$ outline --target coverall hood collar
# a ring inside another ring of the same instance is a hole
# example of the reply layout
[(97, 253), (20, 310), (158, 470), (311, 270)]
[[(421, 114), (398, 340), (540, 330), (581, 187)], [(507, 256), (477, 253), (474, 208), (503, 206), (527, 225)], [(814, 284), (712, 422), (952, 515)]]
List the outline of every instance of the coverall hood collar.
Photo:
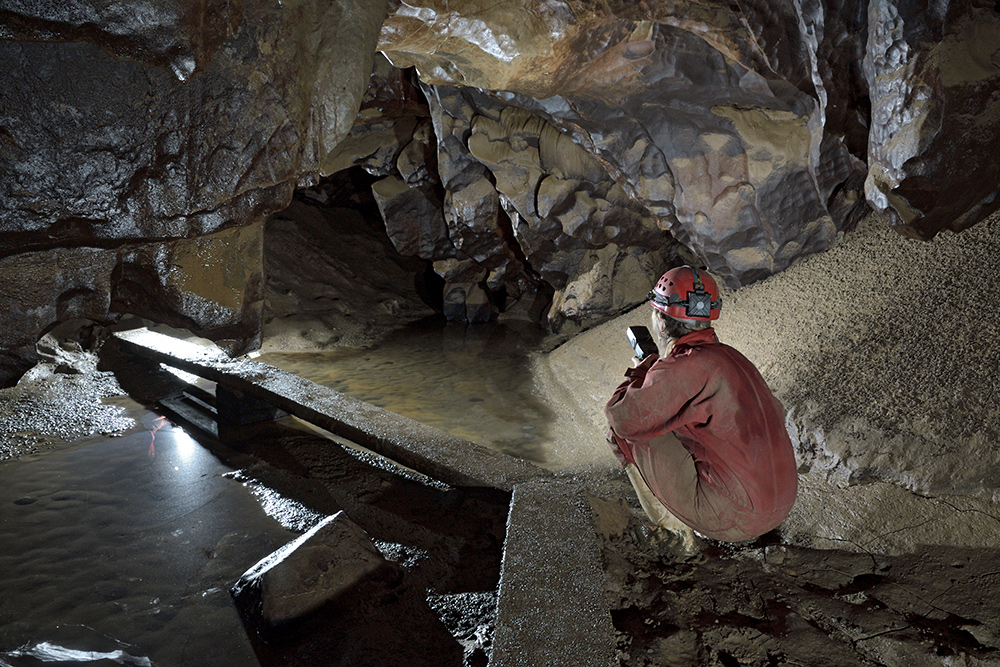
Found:
[(695, 331), (687, 334), (677, 339), (670, 354), (671, 356), (680, 352), (685, 348), (708, 344), (718, 343), (719, 341), (715, 333), (714, 328), (706, 328), (706, 329)]

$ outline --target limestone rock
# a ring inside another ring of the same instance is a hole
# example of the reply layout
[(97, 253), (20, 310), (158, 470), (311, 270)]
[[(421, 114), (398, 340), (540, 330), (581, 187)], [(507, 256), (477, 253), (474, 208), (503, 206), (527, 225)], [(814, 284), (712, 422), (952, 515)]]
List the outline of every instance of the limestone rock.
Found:
[(386, 177), (393, 172), (397, 159), (404, 147), (411, 143), (419, 121), (429, 116), (428, 105), (420, 90), (407, 73), (390, 65), (381, 54), (376, 54), (374, 67), (358, 113), (349, 132), (325, 160), (325, 172), (332, 174), (356, 165), (361, 166), (370, 174)]
[(893, 0), (880, 0), (871, 4), (868, 47), (863, 65), (871, 91), (872, 121), (868, 177), (864, 192), (880, 215), (905, 234), (926, 239), (946, 228), (960, 232), (1000, 208), (996, 185), (1000, 182), (1000, 156), (995, 149), (1000, 142), (1000, 98), (995, 94), (1000, 82), (1000, 64), (995, 47), (1000, 37), (1000, 17), (992, 6), (950, 2), (924, 11)]
[(117, 58), (133, 60), (147, 66), (170, 68), (177, 78), (183, 80), (206, 68), (217, 48), (228, 38), (237, 32), (244, 17), (245, 4), (243, 0), (188, 2), (181, 0), (141, 0), (129, 4), (128, 8), (94, 0), (69, 0), (57, 3), (35, 3), (8, 0), (0, 5), (5, 20), (0, 29), (0, 37), (7, 39), (77, 41), (89, 41), (97, 44)]
[(88, 43), (0, 42), (0, 85), (5, 91), (5, 105), (0, 120), (0, 213), (3, 235), (0, 254), (88, 241), (104, 244), (148, 238), (183, 238), (252, 220), (287, 204), (293, 183), (322, 170), (325, 157), (349, 131), (372, 67), (371, 47), (382, 14), (378, 3), (343, 0), (337, 3), (251, 4), (239, 32), (219, 46), (205, 72), (182, 82), (160, 70), (112, 58)]
[(340, 601), (350, 606), (350, 601), (343, 601), (374, 579), (389, 581), (398, 576), (371, 541), (367, 533), (342, 512), (338, 512), (260, 561), (247, 571), (232, 588), (231, 592), (248, 626), (265, 630), (305, 617), (330, 602)]
[[(507, 208), (512, 209), (513, 232), (522, 253), (537, 273), (557, 291), (547, 321), (558, 331), (566, 320), (590, 324), (641, 301), (665, 266), (665, 258), (672, 243), (647, 210), (629, 199), (592, 156), (540, 117), (514, 107), (489, 108), (495, 116), (474, 115), (468, 142), (470, 153), (490, 169)], [(629, 271), (648, 270), (648, 275), (637, 280), (621, 278), (615, 267), (628, 265)]]
[(0, 354), (0, 383), (8, 384), (37, 362), (36, 340), (55, 324), (82, 317), (97, 322), (113, 322), (126, 312), (183, 328), (214, 339), (230, 353), (242, 353), (256, 346), (260, 330), (263, 293), (262, 254), (262, 223), (246, 227), (232, 229), (194, 239), (162, 243), (130, 244), (117, 249), (71, 248), (21, 254), (0, 259), (0, 281), (8, 287), (0, 295), (0, 330), (5, 331), (4, 347)]
[(463, 283), (446, 283), (444, 290), (444, 314), (449, 321), (463, 322), (472, 324), (487, 322), (491, 320), (495, 314), (495, 310), (490, 303), (485, 292), (478, 284), (470, 282)]
[[(212, 0), (195, 4), (164, 0), (148, 0), (124, 13), (105, 3), (76, 0), (67, 4), (3, 2), (4, 24), (0, 46), (0, 88), (4, 90), (0, 121), (0, 253), (3, 275), (24, 287), (3, 297), (26, 309), (2, 316), (4, 383), (32, 361), (34, 343), (46, 327), (68, 316), (107, 320), (109, 299), (120, 309), (230, 340), (229, 349), (245, 349), (259, 333), (260, 274), (259, 249), (246, 237), (228, 237), (251, 255), (211, 251), (233, 264), (228, 268), (170, 270), (168, 258), (193, 238), (260, 223), (263, 216), (286, 205), (297, 182), (310, 182), (351, 126), (371, 70), (373, 50), (385, 3), (360, 1), (276, 3)], [(194, 289), (192, 280), (199, 273), (218, 282)], [(44, 296), (27, 281), (42, 271), (36, 283), (53, 288)], [(142, 243), (167, 240), (168, 246), (139, 248)], [(220, 291), (220, 301), (198, 290)], [(250, 280), (239, 285), (237, 273)]]
[(471, 100), (472, 92), (448, 87), (425, 87), (437, 141), (439, 178), (445, 191), (443, 211), (449, 234), (457, 250), (480, 266), (492, 272), (494, 286), (516, 279), (523, 269), (523, 265), (508, 240), (511, 235), (504, 226), (505, 218), (501, 212), (498, 192), (489, 178), (489, 172), (484, 165), (472, 156), (466, 144), (475, 108)]
[(454, 250), (448, 235), (441, 208), (441, 203), (433, 189), (408, 186), (406, 182), (397, 176), (389, 176), (372, 185), (372, 190), (385, 223), (389, 237), (401, 255), (419, 257), (430, 260), (443, 259), (454, 256)]
[(243, 354), (259, 346), (262, 321), (264, 283), (263, 266), (263, 221), (250, 226), (232, 229), (189, 240), (134, 245), (120, 249), (112, 283), (111, 311), (138, 315), (155, 321), (185, 329), (212, 340), (230, 354)]
[(575, 276), (554, 294), (548, 317), (554, 328), (559, 331), (566, 321), (581, 324), (590, 324), (601, 321), (611, 313), (622, 312), (644, 298), (666, 268), (662, 256), (635, 248), (619, 249), (614, 243), (601, 249), (577, 251), (578, 262), (573, 272)]
[[(795, 22), (788, 30), (800, 30), (791, 53), (763, 53), (744, 17), (725, 7), (708, 8), (685, 3), (683, 12), (646, 4), (597, 9), (574, 2), (544, 8), (511, 2), (491, 3), (467, 23), (456, 22), (446, 3), (426, 0), (427, 12), (395, 11), (383, 27), (379, 48), (396, 64), (415, 64), (423, 81), (509, 91), (499, 95), (505, 102), (544, 117), (592, 154), (631, 200), (649, 210), (660, 229), (668, 231), (732, 286), (749, 283), (786, 268), (796, 257), (829, 248), (866, 206), (857, 194), (859, 165), (844, 140), (824, 127), (828, 88), (817, 68), (816, 54), (830, 52), (842, 60), (857, 52), (840, 46), (840, 33), (808, 38), (809, 26), (821, 23), (821, 16)], [(844, 8), (830, 8), (831, 24), (847, 31), (856, 17)], [(809, 14), (793, 2), (766, 17)], [(854, 79), (838, 88), (838, 101), (855, 96)], [(838, 115), (838, 121), (856, 135), (857, 127)], [(552, 38), (541, 40), (531, 31), (545, 29)], [(806, 74), (806, 93), (793, 87)], [(781, 63), (780, 78), (771, 67)]]
[(395, 252), (383, 230), (378, 229), (377, 212), (373, 223), (366, 220), (360, 212), (346, 208), (339, 201), (327, 206), (309, 205), (297, 197), (291, 206), (268, 220), (265, 230), (265, 268), (267, 276), (264, 331), (266, 349), (322, 349), (333, 345), (366, 346), (373, 342), (377, 332), (386, 331), (431, 314), (431, 309), (424, 304), (414, 285), (414, 274), (421, 275), (421, 262), (413, 258), (402, 258)]
[(45, 252), (28, 253), (0, 259), (0, 282), (4, 287), (0, 292), (0, 331), (4, 332), (3, 347), (0, 351), (0, 384), (9, 385), (39, 360), (35, 345), (42, 332), (58, 321), (74, 318), (85, 318), (99, 321), (107, 319), (111, 297), (111, 277), (117, 260), (113, 252), (92, 248), (74, 248)]

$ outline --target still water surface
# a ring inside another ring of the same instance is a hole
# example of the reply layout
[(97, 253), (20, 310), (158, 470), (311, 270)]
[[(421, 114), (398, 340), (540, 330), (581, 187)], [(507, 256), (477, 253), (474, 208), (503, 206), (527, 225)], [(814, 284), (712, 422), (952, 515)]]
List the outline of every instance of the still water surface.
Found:
[(354, 397), (478, 443), (539, 464), (545, 464), (552, 410), (534, 386), (527, 355), (542, 344), (541, 334), (534, 330), (501, 325), (479, 326), (436, 326), (432, 323), (396, 332), (369, 349), (343, 348), (324, 352), (266, 353), (257, 359)]
[(251, 492), (238, 481), (223, 476), (232, 470), (188, 435), (150, 412), (133, 415), (143, 425), (120, 437), (91, 439), (71, 448), (47, 451), (0, 465), (0, 664), (18, 667), (46, 664), (157, 665), (257, 665), (228, 588), (254, 563), (296, 535), (267, 516)]

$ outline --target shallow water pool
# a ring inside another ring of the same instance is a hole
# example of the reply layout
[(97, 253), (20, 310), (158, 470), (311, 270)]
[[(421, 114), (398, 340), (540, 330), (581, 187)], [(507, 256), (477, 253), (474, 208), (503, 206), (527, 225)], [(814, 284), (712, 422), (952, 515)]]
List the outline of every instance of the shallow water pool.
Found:
[(0, 665), (22, 666), (46, 664), (201, 665), (257, 665), (257, 661), (229, 594), (229, 587), (252, 564), (295, 536), (266, 515), (250, 491), (239, 481), (223, 476), (232, 470), (186, 433), (151, 412), (133, 414), (142, 426), (119, 437), (86, 439), (70, 447), (45, 451), (0, 465), (0, 627)]
[(546, 400), (536, 391), (529, 365), (529, 354), (542, 344), (540, 333), (501, 325), (471, 326), (442, 326), (432, 323), (396, 332), (368, 349), (344, 348), (319, 352), (273, 352), (260, 355), (259, 360), (354, 397), (478, 443), (539, 464), (545, 463), (553, 412)]

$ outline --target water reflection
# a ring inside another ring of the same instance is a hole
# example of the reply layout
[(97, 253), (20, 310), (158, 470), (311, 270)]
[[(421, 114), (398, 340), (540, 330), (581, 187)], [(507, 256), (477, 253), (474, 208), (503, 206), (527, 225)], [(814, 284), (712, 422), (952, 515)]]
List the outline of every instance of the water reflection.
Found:
[(10, 461), (0, 466), (0, 631), (0, 664), (36, 665), (55, 655), (76, 655), (70, 664), (80, 664), (84, 655), (98, 656), (100, 664), (141, 664), (147, 659), (154, 664), (257, 664), (227, 589), (248, 566), (294, 536), (267, 517), (241, 483), (222, 476), (231, 470), (181, 430), (147, 413), (136, 416), (147, 430), (135, 430), (119, 438), (94, 439), (68, 449), (46, 452), (28, 461)]
[(299, 375), (357, 398), (487, 446), (538, 463), (544, 463), (552, 410), (535, 389), (527, 355), (541, 344), (543, 338), (535, 329), (501, 325), (469, 326), (442, 326), (435, 322), (426, 322), (389, 336), (371, 349), (343, 348), (320, 352), (270, 353), (259, 356), (259, 360)]

